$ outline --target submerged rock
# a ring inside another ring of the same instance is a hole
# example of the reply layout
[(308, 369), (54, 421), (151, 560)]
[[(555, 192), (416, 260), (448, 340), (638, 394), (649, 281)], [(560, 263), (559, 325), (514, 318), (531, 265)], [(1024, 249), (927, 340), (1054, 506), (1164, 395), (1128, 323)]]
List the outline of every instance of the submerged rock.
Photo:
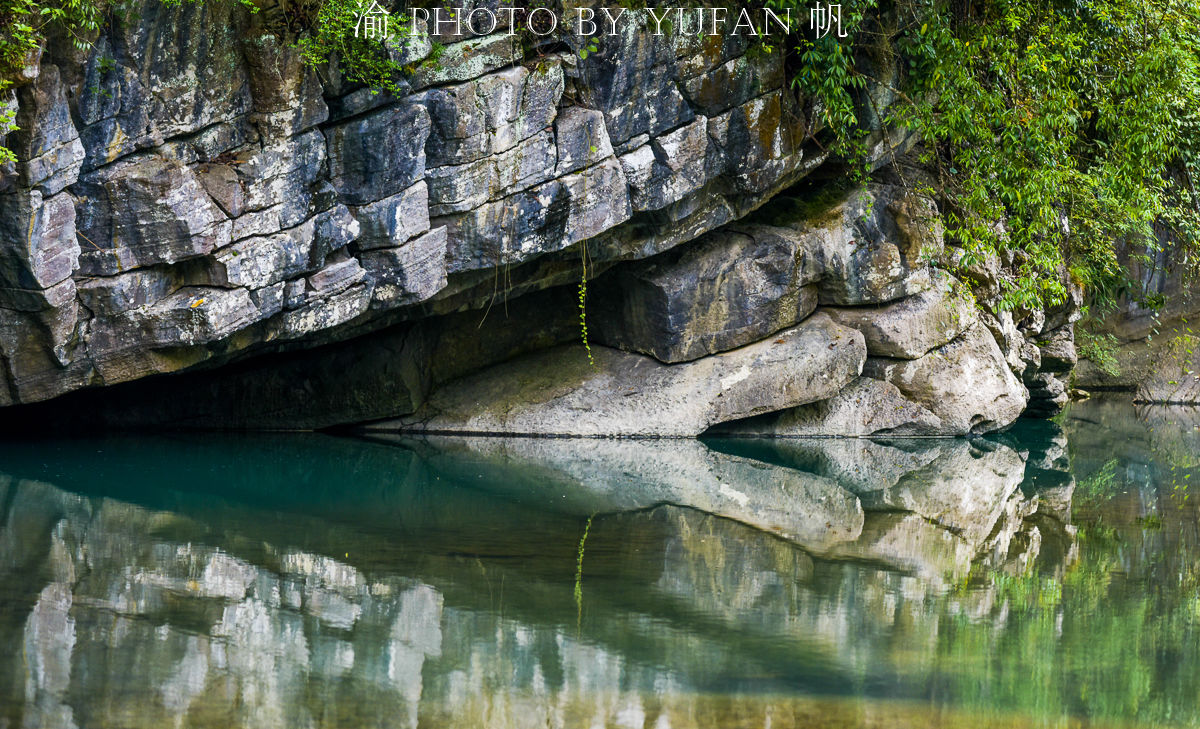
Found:
[(696, 436), (714, 424), (830, 397), (858, 375), (866, 353), (861, 334), (832, 322), (828, 317), (816, 316), (774, 338), (684, 364), (664, 365), (648, 357), (594, 346), (595, 367), (589, 365), (587, 354), (580, 346), (560, 347), (510, 361), (449, 384), (434, 392), (426, 406), (414, 416), (369, 426), (373, 430), (602, 436), (631, 435), (658, 436)]

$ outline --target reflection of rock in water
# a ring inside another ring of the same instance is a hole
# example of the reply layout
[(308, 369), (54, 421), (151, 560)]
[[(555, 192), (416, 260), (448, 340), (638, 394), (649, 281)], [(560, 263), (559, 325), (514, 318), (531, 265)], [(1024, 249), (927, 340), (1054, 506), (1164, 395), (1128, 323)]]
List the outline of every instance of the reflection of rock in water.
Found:
[(836, 546), (834, 556), (882, 564), (934, 580), (945, 578), (956, 580), (970, 573), (972, 564), (983, 558), (997, 566), (1011, 558), (1027, 564), (1040, 539), (1024, 532), (1046, 530), (1035, 523), (1048, 515), (1056, 522), (1066, 522), (1063, 502), (1069, 503), (1072, 485), (1061, 432), (1051, 423), (1032, 426), (1043, 430), (1019, 434), (1005, 442), (981, 439), (755, 439), (710, 441), (712, 446), (725, 452), (755, 458), (832, 478), (859, 497), (866, 514), (861, 537)]
[[(9, 480), (0, 487), (0, 657), (0, 713), (0, 721), (13, 726), (82, 727), (139, 726), (654, 726), (662, 715), (676, 728), (729, 718), (700, 695), (731, 676), (756, 677), (745, 688), (838, 691), (876, 676), (917, 685), (938, 666), (938, 625), (948, 613), (987, 614), (990, 591), (954, 592), (945, 586), (974, 563), (1005, 570), (1059, 570), (1070, 556), (1070, 529), (1061, 522), (1070, 493), (1025, 492), (1020, 486), (1021, 460), (1055, 466), (1050, 447), (933, 441), (923, 443), (805, 442), (767, 459), (717, 451), (697, 442), (453, 440), (435, 450), (427, 441), (397, 461), (432, 485), (329, 509), (319, 500), (290, 513), (242, 507), (151, 508), (100, 496), (82, 497), (40, 482)], [(572, 596), (580, 516), (597, 512), (583, 563), (581, 620)], [(480, 484), (467, 498), (445, 483), (450, 479)], [(476, 534), (449, 536), (455, 515)], [(237, 485), (255, 503), (253, 479)], [(824, 463), (822, 474), (795, 467)]]
[(832, 479), (716, 451), (693, 439), (638, 440), (521, 438), (475, 438), (438, 436), (419, 439), (396, 437), (391, 441), (416, 449), (429, 469), (449, 480), (503, 490), (521, 500), (537, 500), (553, 509), (585, 514), (631, 511), (663, 504), (681, 505), (730, 518), (782, 536), (818, 553), (857, 537), (862, 527), (863, 513), (857, 499)]

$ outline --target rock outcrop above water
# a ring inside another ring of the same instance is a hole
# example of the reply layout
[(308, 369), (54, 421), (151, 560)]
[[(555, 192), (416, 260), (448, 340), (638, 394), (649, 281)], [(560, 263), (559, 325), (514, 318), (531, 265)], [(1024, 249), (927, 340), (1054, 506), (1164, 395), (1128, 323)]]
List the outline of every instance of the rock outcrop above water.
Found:
[[(1071, 313), (1025, 312), (1019, 322), (966, 292), (989, 288), (960, 274), (934, 202), (903, 185), (880, 182), (845, 189), (833, 181), (801, 193), (793, 186), (828, 161), (812, 101), (794, 95), (778, 54), (751, 53), (745, 37), (646, 33), (633, 21), (588, 54), (531, 52), (502, 33), (469, 40), (450, 38), (435, 62), (428, 44), (414, 46), (400, 95), (379, 94), (302, 65), (294, 50), (259, 32), (243, 9), (147, 2), (133, 8), (136, 24), (106, 27), (86, 54), (51, 44), (14, 94), (21, 127), (5, 140), (20, 158), (0, 179), (0, 407), (52, 401), (25, 414), (60, 426), (86, 408), (107, 424), (309, 428), (393, 418), (399, 427), (612, 435), (693, 435), (718, 424), (773, 412), (781, 414), (754, 432), (963, 434), (1006, 427), (1026, 408), (1047, 415), (1065, 401), (1062, 373), (1071, 366)], [(582, 316), (599, 368), (590, 371), (583, 349), (548, 349), (579, 340)], [(874, 151), (881, 168), (916, 142), (908, 137)], [(792, 333), (838, 331), (800, 352)], [(932, 397), (932, 390), (952, 383), (952, 397)], [(184, 43), (160, 42), (187, 26)], [(863, 393), (882, 408), (861, 412)], [(641, 400), (615, 393), (640, 388)]]
[(697, 436), (716, 424), (829, 398), (860, 374), (866, 354), (861, 334), (819, 315), (770, 339), (680, 365), (665, 365), (649, 357), (602, 347), (592, 347), (593, 365), (581, 346), (564, 346), (521, 357), (453, 383), (435, 392), (417, 413), (399, 421), (387, 421), (370, 426), (371, 430), (399, 429), (420, 432), (492, 434), (615, 436)]

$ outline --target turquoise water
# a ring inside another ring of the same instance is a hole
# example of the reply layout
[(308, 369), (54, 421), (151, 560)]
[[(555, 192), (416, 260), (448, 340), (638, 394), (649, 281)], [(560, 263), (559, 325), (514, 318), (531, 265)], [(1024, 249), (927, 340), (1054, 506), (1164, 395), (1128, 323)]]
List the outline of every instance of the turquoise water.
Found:
[(1118, 399), (1079, 404), (1060, 424), (1022, 423), (1011, 432), (980, 440), (608, 441), (545, 439), (361, 439), (320, 435), (211, 435), (129, 436), (0, 444), (0, 727), (843, 727), (1190, 726), (1200, 724), (1200, 522), (1191, 484), (1200, 477), (1200, 416), (1180, 409), (1138, 409)]

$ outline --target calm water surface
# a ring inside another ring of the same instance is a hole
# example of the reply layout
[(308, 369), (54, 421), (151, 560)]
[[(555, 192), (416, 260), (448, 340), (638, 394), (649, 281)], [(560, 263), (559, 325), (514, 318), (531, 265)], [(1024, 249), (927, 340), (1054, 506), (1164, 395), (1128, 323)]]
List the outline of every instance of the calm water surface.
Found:
[(1200, 500), (1189, 498), (1200, 475), (1200, 415), (1181, 409), (1140, 409), (1114, 399), (1078, 405), (1059, 425), (1023, 423), (1010, 433), (979, 440), (609, 441), (494, 439), (365, 440), (318, 435), (121, 437), (0, 444), (0, 727), (215, 727), (613, 727), (617, 728), (1194, 726), (1200, 724)]

